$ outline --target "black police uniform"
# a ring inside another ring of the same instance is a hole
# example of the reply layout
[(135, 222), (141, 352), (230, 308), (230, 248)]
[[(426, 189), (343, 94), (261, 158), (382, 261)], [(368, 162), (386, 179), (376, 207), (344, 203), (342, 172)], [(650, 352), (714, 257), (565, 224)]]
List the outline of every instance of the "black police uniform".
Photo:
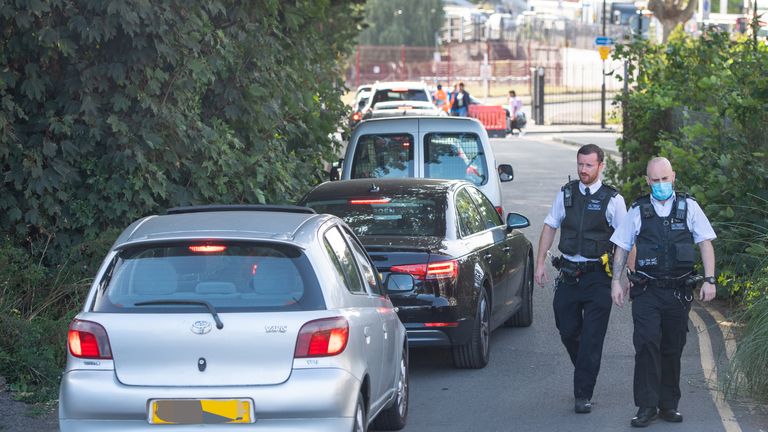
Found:
[(565, 255), (579, 255), (592, 260), (585, 263), (575, 263), (563, 259), (560, 265), (560, 275), (557, 281), (553, 305), (556, 324), (574, 367), (574, 396), (578, 399), (591, 399), (600, 367), (604, 337), (606, 333), (612, 304), (610, 295), (611, 281), (598, 259), (613, 248), (610, 238), (614, 230), (605, 219), (609, 201), (619, 193), (615, 189), (604, 184), (592, 194), (584, 195), (578, 189), (578, 181), (572, 181), (562, 187), (565, 210), (565, 217), (562, 222), (559, 249)]
[(681, 394), (679, 385), (681, 357), (686, 340), (688, 318), (693, 294), (685, 286), (686, 279), (694, 271), (694, 239), (686, 221), (688, 194), (676, 193), (671, 213), (666, 217), (660, 217), (656, 212), (648, 196), (640, 197), (631, 207), (640, 207), (641, 227), (635, 243), (637, 248), (636, 271), (651, 277), (643, 284), (635, 284), (630, 292), (634, 325), (633, 343), (636, 351), (634, 378), (634, 398), (636, 406), (650, 408), (657, 407), (663, 410), (677, 409)]

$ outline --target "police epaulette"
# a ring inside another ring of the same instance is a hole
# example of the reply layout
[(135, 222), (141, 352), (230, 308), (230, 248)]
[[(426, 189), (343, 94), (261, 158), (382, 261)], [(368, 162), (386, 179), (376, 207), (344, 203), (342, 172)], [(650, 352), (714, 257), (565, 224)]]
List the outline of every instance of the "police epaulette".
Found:
[(650, 195), (648, 194), (649, 195), (644, 195), (635, 199), (635, 200), (629, 208), (633, 208), (639, 206), (643, 204), (649, 204), (650, 202)]
[(611, 196), (612, 198), (617, 196), (618, 194), (619, 196), (619, 191), (614, 187), (608, 184), (604, 183), (603, 182), (603, 186), (604, 186), (611, 191)]

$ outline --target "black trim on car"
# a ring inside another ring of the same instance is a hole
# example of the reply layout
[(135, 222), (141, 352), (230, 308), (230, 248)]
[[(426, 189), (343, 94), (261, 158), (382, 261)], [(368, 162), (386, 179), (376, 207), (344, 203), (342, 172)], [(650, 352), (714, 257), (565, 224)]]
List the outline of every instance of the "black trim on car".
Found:
[(289, 205), (269, 205), (247, 204), (236, 204), (232, 205), (210, 205), (192, 206), (178, 207), (167, 209), (165, 213), (169, 215), (178, 214), (226, 211), (254, 211), (277, 212), (293, 213), (316, 214), (314, 210), (308, 207)]

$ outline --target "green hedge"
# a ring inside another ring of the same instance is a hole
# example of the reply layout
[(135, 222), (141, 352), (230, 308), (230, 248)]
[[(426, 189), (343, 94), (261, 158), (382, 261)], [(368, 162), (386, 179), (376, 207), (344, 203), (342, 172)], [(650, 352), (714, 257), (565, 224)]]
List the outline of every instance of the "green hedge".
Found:
[[(82, 292), (117, 231), (135, 219), (174, 206), (213, 203), (290, 203), (323, 178), (324, 162), (337, 155), (340, 144), (334, 137), (347, 110), (339, 97), (344, 93), (341, 66), (359, 31), (363, 0), (252, 0), (159, 1), (139, 0), (32, 0), (0, 3), (0, 230), (0, 275), (2, 324), (11, 328), (0, 343), (0, 371), (14, 388), (51, 388), (63, 354), (60, 344), (69, 312), (76, 309)], [(30, 361), (36, 345), (49, 366), (44, 368)], [(30, 365), (16, 370), (14, 363)]]

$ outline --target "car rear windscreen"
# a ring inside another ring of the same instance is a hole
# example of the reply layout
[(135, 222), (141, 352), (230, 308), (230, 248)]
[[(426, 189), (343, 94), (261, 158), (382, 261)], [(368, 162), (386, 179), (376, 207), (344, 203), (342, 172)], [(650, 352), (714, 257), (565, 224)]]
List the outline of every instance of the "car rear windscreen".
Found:
[(445, 202), (443, 197), (426, 196), (415, 193), (408, 195), (387, 195), (383, 197), (364, 197), (353, 199), (339, 199), (319, 201), (309, 201), (306, 205), (312, 208), (318, 213), (328, 213), (342, 218), (358, 236), (445, 236)]
[(371, 104), (373, 108), (377, 103), (382, 102), (406, 100), (417, 101), (429, 101), (426, 91), (422, 89), (384, 89), (376, 91), (373, 97), (372, 104)]
[(356, 145), (351, 168), (351, 178), (405, 178), (414, 176), (413, 136), (409, 134), (373, 134), (360, 136)]
[[(92, 311), (120, 313), (152, 313), (161, 309), (165, 312), (189, 312), (189, 305), (181, 304), (186, 301), (208, 302), (218, 311), (232, 312), (314, 310), (325, 309), (321, 289), (308, 259), (298, 248), (284, 244), (209, 241), (203, 242), (188, 241), (169, 244), (154, 244), (129, 248), (121, 251), (110, 265), (100, 285)], [(165, 301), (165, 305), (137, 305), (137, 303)]]
[(465, 180), (477, 185), (482, 185), (488, 182), (488, 169), (484, 152), (480, 139), (475, 133), (428, 133), (424, 139), (424, 176), (428, 178)]

